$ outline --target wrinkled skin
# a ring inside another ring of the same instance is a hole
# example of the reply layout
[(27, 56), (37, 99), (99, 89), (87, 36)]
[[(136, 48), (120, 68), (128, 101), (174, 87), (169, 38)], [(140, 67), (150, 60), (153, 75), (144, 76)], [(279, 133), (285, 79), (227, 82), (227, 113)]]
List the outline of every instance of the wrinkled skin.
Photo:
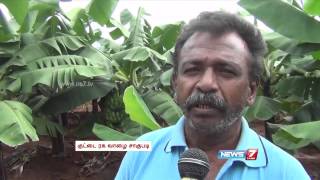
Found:
[(249, 74), (250, 57), (249, 52), (245, 43), (237, 34), (232, 32), (216, 37), (206, 32), (196, 32), (185, 43), (179, 55), (177, 75), (173, 77), (173, 86), (175, 90), (177, 103), (183, 108), (186, 119), (185, 131), (191, 131), (206, 135), (214, 135), (223, 133), (229, 130), (235, 122), (240, 120), (242, 111), (245, 106), (253, 104), (256, 94), (256, 83), (250, 81)]
[(182, 48), (178, 58), (178, 66), (177, 71), (172, 80), (172, 83), (176, 93), (176, 100), (184, 112), (186, 119), (184, 126), (186, 141), (188, 147), (195, 147), (204, 150), (208, 156), (211, 167), (205, 179), (215, 179), (218, 172), (226, 160), (222, 159), (217, 159), (216, 155), (219, 150), (224, 149), (235, 149), (240, 137), (241, 129), (241, 113), (244, 107), (253, 104), (256, 94), (256, 83), (250, 80), (249, 76), (250, 60), (249, 52), (245, 43), (236, 33), (227, 33), (217, 37), (205, 32), (196, 32), (188, 39)]

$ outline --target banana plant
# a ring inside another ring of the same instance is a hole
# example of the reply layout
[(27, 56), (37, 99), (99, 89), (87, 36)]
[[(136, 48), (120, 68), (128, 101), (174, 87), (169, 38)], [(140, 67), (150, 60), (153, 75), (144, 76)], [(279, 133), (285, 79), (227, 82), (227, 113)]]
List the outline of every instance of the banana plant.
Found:
[(320, 124), (319, 104), (320, 90), (320, 58), (319, 54), (320, 50), (320, 41), (318, 33), (320, 30), (320, 22), (314, 17), (319, 15), (320, 10), (316, 0), (308, 0), (302, 5), (294, 0), (289, 2), (274, 0), (265, 1), (261, 0), (242, 0), (238, 3), (245, 9), (273, 30), (275, 32), (263, 33), (268, 45), (269, 51), (264, 61), (265, 72), (264, 83), (269, 87), (267, 93), (268, 97), (262, 96), (257, 99), (256, 104), (247, 111), (247, 115), (252, 119), (267, 120), (274, 116), (274, 121), (268, 125), (275, 128), (272, 139), (275, 143), (288, 150), (294, 150), (308, 145), (312, 143), (320, 149), (320, 140), (317, 134), (317, 129)]
[[(1, 134), (1, 141), (8, 145), (15, 146), (25, 142), (21, 140), (17, 141), (19, 133), (27, 140), (26, 136), (32, 136), (31, 140), (37, 140), (37, 136), (33, 134), (35, 129), (47, 129), (47, 132), (40, 130), (41, 134), (54, 135), (63, 131), (61, 125), (51, 121), (53, 116), (70, 110), (90, 100), (102, 97), (114, 88), (114, 84), (111, 80), (112, 74), (112, 68), (110, 58), (105, 54), (92, 47), (91, 45), (92, 39), (96, 36), (90, 36), (90, 32), (87, 33), (88, 36), (78, 35), (76, 31), (72, 28), (70, 20), (61, 10), (57, 0), (52, 0), (44, 2), (23, 0), (19, 5), (23, 10), (19, 11), (16, 9), (17, 5), (15, 1), (10, 1), (2, 0), (1, 2), (7, 7), (14, 19), (8, 20), (1, 16), (1, 32), (10, 32), (8, 37), (2, 40), (0, 46), (1, 51), (0, 76), (0, 91), (1, 103), (7, 110), (10, 108), (14, 110), (15, 115), (5, 113), (8, 111), (1, 111), (1, 115), (6, 121), (1, 124), (0, 129), (7, 129), (9, 126), (16, 127), (17, 137), (8, 137), (7, 133)], [(93, 0), (89, 7), (89, 14), (91, 13), (93, 18), (100, 16), (95, 13), (95, 9), (101, 1), (97, 0)], [(27, 127), (30, 129), (25, 132), (22, 127)]]
[[(152, 28), (145, 18), (147, 14), (143, 8), (139, 8), (136, 18), (128, 10), (124, 10), (121, 14), (120, 23), (114, 19), (110, 20), (110, 26), (111, 30), (110, 35), (114, 40), (106, 40), (103, 41), (104, 52), (110, 53), (115, 72), (114, 79), (118, 84), (120, 92), (119, 100), (115, 100), (121, 105), (116, 106), (110, 101), (105, 101), (105, 107), (111, 109), (115, 107), (123, 110), (118, 114), (127, 114), (126, 116), (120, 115), (114, 116), (114, 110), (106, 114), (110, 119), (119, 118), (113, 122), (119, 122), (119, 126), (114, 128), (122, 132), (124, 138), (130, 136), (132, 139), (146, 132), (170, 125), (175, 123), (182, 114), (180, 108), (176, 105), (171, 96), (170, 85), (169, 81), (172, 71), (172, 64), (170, 60), (170, 55), (176, 39), (182, 26), (181, 22)], [(93, 128), (95, 133), (101, 135), (100, 129), (107, 133), (107, 127), (103, 128), (98, 124), (97, 129)], [(118, 45), (113, 41), (120, 37), (124, 38), (123, 44)], [(129, 29), (126, 29), (126, 24), (129, 24)], [(108, 99), (113, 100), (113, 98)]]

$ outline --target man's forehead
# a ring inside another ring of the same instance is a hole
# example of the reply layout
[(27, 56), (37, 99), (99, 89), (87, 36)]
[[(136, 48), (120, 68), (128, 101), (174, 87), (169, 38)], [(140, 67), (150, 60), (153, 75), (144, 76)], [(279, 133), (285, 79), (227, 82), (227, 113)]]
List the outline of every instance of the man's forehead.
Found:
[(181, 53), (183, 53), (183, 51), (187, 51), (187, 52), (194, 48), (206, 48), (216, 50), (224, 49), (228, 49), (242, 53), (247, 54), (248, 52), (248, 48), (246, 44), (235, 32), (231, 32), (225, 33), (221, 35), (214, 35), (208, 32), (195, 32), (186, 42), (183, 47)]

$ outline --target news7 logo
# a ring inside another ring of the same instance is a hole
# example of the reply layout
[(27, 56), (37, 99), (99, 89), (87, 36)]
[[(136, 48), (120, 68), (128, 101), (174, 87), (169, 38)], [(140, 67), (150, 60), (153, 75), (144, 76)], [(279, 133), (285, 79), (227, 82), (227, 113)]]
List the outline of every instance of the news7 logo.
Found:
[(258, 149), (248, 149), (246, 152), (246, 160), (256, 160), (257, 158), (258, 153)]
[(241, 159), (245, 158), (247, 160), (256, 160), (257, 158), (258, 153), (258, 149), (250, 149), (246, 150), (220, 150), (218, 153), (218, 158), (221, 159)]

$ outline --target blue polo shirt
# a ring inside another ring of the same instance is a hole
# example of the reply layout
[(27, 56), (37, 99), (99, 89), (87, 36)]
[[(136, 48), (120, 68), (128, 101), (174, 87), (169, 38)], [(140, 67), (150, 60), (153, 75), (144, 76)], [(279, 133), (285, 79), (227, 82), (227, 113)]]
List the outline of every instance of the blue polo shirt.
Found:
[[(236, 150), (258, 149), (257, 160), (233, 159), (228, 159), (219, 171), (216, 177), (216, 180), (243, 180), (273, 179), (278, 180), (282, 179), (295, 180), (306, 180), (310, 178), (299, 161), (289, 154), (259, 135), (251, 129), (249, 127), (247, 122), (243, 117), (242, 121), (241, 136), (238, 144)], [(187, 147), (184, 134), (184, 117), (181, 117), (176, 125), (158, 130), (145, 134), (136, 140), (151, 141), (152, 145), (152, 152), (127, 152), (122, 162), (115, 180), (177, 180), (181, 179), (179, 173), (177, 163), (181, 154), (182, 154)]]

